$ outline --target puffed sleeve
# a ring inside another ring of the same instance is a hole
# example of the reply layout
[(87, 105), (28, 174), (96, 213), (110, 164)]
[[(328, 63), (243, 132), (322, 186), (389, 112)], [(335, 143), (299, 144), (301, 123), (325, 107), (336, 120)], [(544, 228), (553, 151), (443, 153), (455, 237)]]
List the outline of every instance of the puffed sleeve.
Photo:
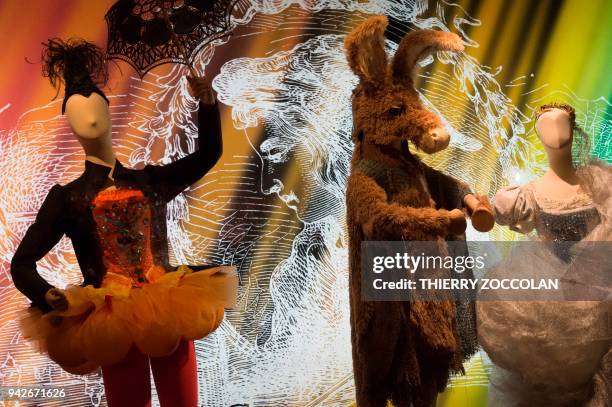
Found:
[(535, 225), (535, 206), (528, 192), (524, 186), (513, 185), (502, 189), (495, 195), (494, 203), (495, 217), (497, 223), (501, 225), (507, 225), (511, 230), (522, 233), (528, 233), (534, 229)]

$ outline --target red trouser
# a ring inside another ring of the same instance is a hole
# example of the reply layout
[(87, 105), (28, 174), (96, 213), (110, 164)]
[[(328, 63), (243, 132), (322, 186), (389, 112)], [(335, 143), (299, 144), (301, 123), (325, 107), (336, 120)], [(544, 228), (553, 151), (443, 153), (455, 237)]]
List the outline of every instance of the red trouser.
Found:
[(165, 357), (150, 358), (133, 346), (124, 359), (116, 364), (103, 367), (102, 370), (107, 403), (109, 407), (146, 407), (151, 406), (151, 399), (150, 366), (152, 371), (159, 400), (162, 407), (197, 407), (197, 373), (194, 343), (190, 341), (182, 341), (175, 352)]

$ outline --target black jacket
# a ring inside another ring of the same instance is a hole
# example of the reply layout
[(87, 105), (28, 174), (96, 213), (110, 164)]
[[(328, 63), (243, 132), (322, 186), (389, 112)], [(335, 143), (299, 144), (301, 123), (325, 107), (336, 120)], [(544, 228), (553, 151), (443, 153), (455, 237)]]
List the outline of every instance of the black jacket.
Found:
[[(29, 298), (33, 305), (46, 312), (51, 309), (45, 300), (45, 294), (52, 286), (38, 274), (35, 263), (46, 255), (58, 242), (64, 234), (70, 238), (84, 279), (83, 285), (99, 287), (106, 272), (97, 238), (96, 225), (91, 212), (91, 202), (104, 185), (110, 171), (109, 167), (86, 161), (84, 173), (77, 179), (64, 186), (54, 185), (49, 192), (40, 209), (33, 224), (28, 229), (11, 262), (11, 275), (16, 288)], [(165, 166), (146, 165), (142, 170), (127, 169), (117, 160), (113, 175), (116, 187), (127, 187), (141, 190), (151, 203), (152, 249), (155, 263), (169, 268), (167, 245), (166, 218), (166, 204), (187, 187), (202, 178), (219, 159), (222, 152), (221, 126), (217, 103), (211, 107), (200, 104), (198, 116), (198, 151)]]

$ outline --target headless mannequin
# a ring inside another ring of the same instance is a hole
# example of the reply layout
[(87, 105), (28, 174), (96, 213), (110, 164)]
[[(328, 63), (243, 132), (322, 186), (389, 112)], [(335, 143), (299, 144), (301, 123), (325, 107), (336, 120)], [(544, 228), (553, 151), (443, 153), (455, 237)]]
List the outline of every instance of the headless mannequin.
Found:
[[(80, 94), (72, 94), (66, 102), (66, 108), (65, 112), (70, 126), (75, 136), (83, 148), (86, 155), (86, 160), (113, 168), (116, 157), (112, 147), (112, 130), (109, 107), (105, 99), (96, 92), (92, 92), (88, 97)], [(68, 302), (62, 289), (52, 288), (45, 293), (45, 300), (55, 309), (62, 311), (68, 309)], [(111, 171), (104, 187), (111, 187), (113, 183)], [(60, 323), (59, 319), (53, 323)]]
[[(112, 145), (112, 130), (110, 110), (107, 102), (100, 94), (93, 92), (87, 97), (80, 94), (72, 94), (66, 102), (65, 113), (72, 131), (83, 148), (87, 160), (114, 169), (116, 158)], [(189, 88), (192, 94), (205, 104), (214, 104), (215, 98), (210, 85), (207, 80), (201, 77), (188, 77)], [(48, 304), (60, 311), (68, 309), (68, 302), (62, 289), (52, 288), (46, 292), (45, 297)], [(105, 184), (104, 189), (114, 188), (113, 170), (111, 170)], [(59, 319), (55, 323), (60, 323)]]
[[(151, 371), (155, 382), (159, 401), (162, 406), (197, 406), (197, 370), (195, 352), (193, 341), (182, 340), (170, 355), (159, 357), (149, 357), (133, 346), (124, 359), (114, 364), (102, 367), (106, 399), (109, 406), (140, 406), (145, 407), (151, 405), (151, 388), (150, 377)], [(73, 133), (83, 148), (87, 161), (112, 168), (102, 189), (115, 189), (115, 182), (113, 178), (116, 155), (112, 146), (112, 132), (111, 117), (108, 103), (100, 94), (93, 92), (88, 96), (73, 94), (67, 99), (65, 113)], [(211, 87), (204, 78), (188, 78), (191, 91), (204, 105), (215, 104), (215, 99)], [(45, 293), (46, 300), (52, 308), (62, 311), (69, 308), (69, 303), (63, 289), (52, 288)], [(51, 324), (61, 323), (61, 317), (57, 317)]]
[(579, 182), (572, 161), (572, 156), (571, 152), (573, 136), (573, 132), (570, 123), (569, 113), (562, 109), (554, 108), (540, 115), (536, 123), (536, 129), (549, 161), (549, 170), (539, 180), (535, 181), (534, 185), (537, 191), (543, 195), (551, 198), (562, 199), (570, 198), (578, 193), (579, 187)]

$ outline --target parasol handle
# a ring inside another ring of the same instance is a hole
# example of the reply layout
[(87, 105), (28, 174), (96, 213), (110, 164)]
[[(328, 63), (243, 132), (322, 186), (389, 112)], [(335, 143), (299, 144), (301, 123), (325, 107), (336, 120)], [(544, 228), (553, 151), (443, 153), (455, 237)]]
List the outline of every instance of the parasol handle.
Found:
[(161, 6), (161, 13), (168, 29), (170, 33), (172, 43), (178, 48), (180, 53), (184, 56), (186, 64), (192, 77), (198, 77), (198, 74), (191, 63), (188, 59), (186, 50), (185, 49), (178, 39), (169, 20), (167, 12), (163, 6)]

